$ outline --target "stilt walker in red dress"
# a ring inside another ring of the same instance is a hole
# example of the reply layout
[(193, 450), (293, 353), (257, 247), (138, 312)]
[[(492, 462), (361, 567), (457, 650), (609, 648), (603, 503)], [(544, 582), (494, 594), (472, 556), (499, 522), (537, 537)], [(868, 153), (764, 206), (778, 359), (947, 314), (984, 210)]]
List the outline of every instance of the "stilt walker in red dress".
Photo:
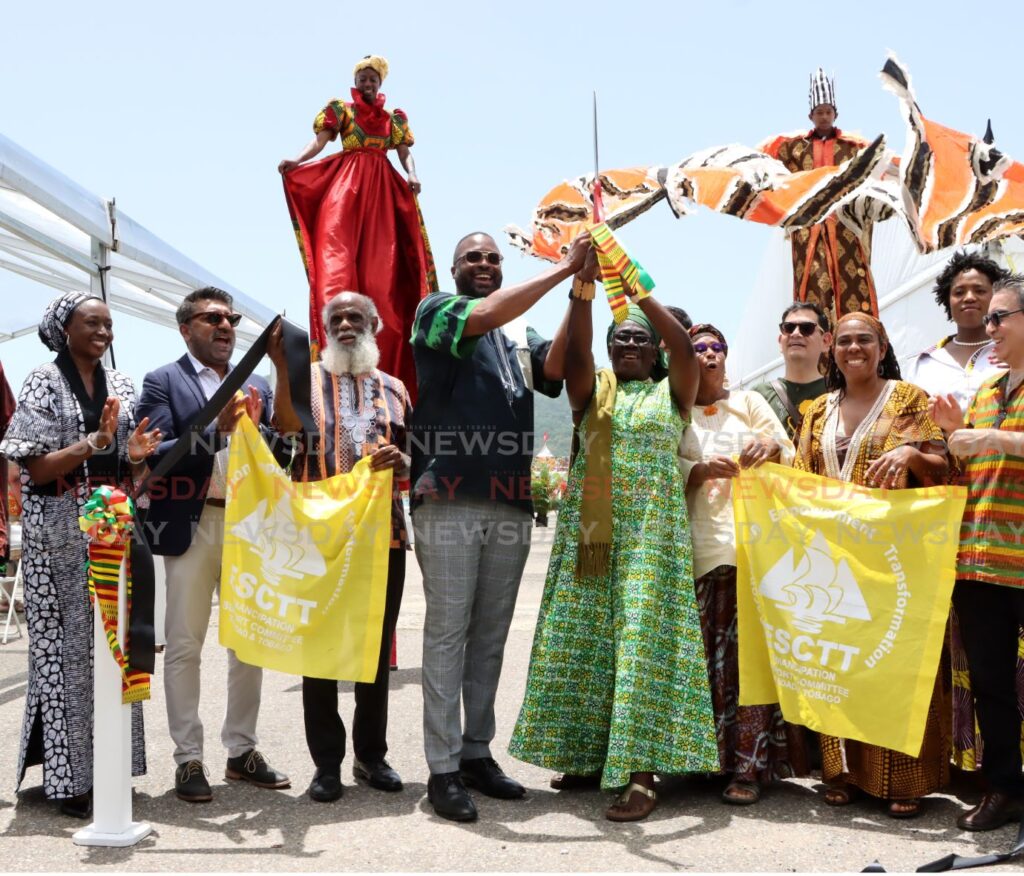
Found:
[[(321, 315), (326, 302), (341, 291), (354, 291), (369, 296), (376, 305), (383, 327), (377, 339), (381, 355), (379, 369), (401, 379), (413, 394), (417, 385), (409, 337), (419, 299), (438, 288), (429, 243), (416, 197), (421, 188), (410, 151), (414, 141), (405, 112), (385, 109), (385, 95), (378, 90), (389, 69), (385, 58), (368, 55), (356, 63), (350, 102), (334, 99), (317, 115), (313, 125), (315, 136), (294, 160), (282, 160), (278, 167), (283, 176), (286, 196), (310, 286), (310, 334), (313, 356), (317, 359), (325, 338)], [(322, 160), (304, 165), (340, 134), (343, 151)], [(408, 176), (407, 183), (387, 159), (388, 149), (395, 149)]]

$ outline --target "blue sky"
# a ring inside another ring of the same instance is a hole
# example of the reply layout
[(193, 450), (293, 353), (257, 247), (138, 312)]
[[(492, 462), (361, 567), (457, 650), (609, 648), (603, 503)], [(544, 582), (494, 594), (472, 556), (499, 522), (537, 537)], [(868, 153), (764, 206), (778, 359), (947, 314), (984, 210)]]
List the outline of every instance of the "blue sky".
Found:
[[(421, 200), (436, 258), (445, 279), (455, 241), (473, 229), (497, 233), (510, 221), (525, 227), (538, 198), (559, 180), (589, 170), (591, 163), (590, 93), (598, 90), (603, 167), (674, 163), (697, 149), (733, 142), (752, 145), (770, 134), (806, 126), (807, 75), (819, 64), (836, 73), (840, 125), (870, 137), (885, 131), (891, 147), (902, 152), (904, 133), (895, 98), (882, 91), (876, 76), (890, 48), (909, 66), (924, 114), (951, 126), (980, 133), (991, 115), (998, 143), (1011, 155), (1024, 156), (1024, 124), (1014, 99), (1021, 13), (1013, 3), (983, 20), (961, 4), (848, 3), (849, 12), (820, 11), (810, 4), (694, 3), (366, 3), (310, 2), (295, 5), (180, 1), (173, 4), (56, 2), (5, 6), (0, 65), (0, 132), (97, 194), (114, 197), (125, 212), (208, 269), (263, 302), (305, 323), (307, 290), (275, 165), (308, 142), (312, 118), (329, 98), (348, 95), (354, 59), (373, 52), (389, 58), (388, 106), (406, 109), (417, 140), (414, 153), (424, 190)], [(771, 231), (706, 213), (678, 221), (661, 205), (624, 230), (622, 238), (658, 282), (657, 295), (730, 332), (736, 329)], [(121, 317), (115, 323), (118, 365), (136, 379), (184, 351), (176, 333)], [(30, 337), (0, 345), (0, 357), (16, 390), (30, 368), (48, 357), (37, 339)], [(560, 288), (534, 309), (530, 321), (543, 333), (553, 332), (567, 302)], [(526, 278), (543, 266), (506, 248), (505, 284)], [(0, 306), (25, 292), (0, 272)], [(31, 286), (41, 311), (52, 292)]]

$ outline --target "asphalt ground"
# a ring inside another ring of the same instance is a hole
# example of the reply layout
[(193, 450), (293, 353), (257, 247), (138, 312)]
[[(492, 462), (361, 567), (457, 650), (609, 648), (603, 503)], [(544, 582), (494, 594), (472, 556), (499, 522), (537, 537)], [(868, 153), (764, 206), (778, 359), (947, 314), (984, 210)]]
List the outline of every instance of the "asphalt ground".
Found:
[[(0, 867), (13, 871), (73, 871), (84, 867), (125, 871), (625, 871), (648, 870), (717, 871), (858, 871), (877, 859), (890, 871), (909, 871), (949, 853), (976, 855), (1011, 847), (1016, 825), (982, 835), (958, 831), (954, 818), (978, 797), (970, 788), (929, 798), (923, 816), (910, 821), (893, 821), (876, 802), (858, 801), (842, 809), (826, 806), (816, 792), (816, 779), (787, 781), (767, 790), (758, 806), (734, 807), (719, 802), (723, 779), (680, 778), (662, 781), (657, 811), (645, 822), (617, 826), (602, 816), (611, 798), (598, 791), (559, 794), (547, 787), (551, 772), (512, 760), (506, 750), (524, 688), (533, 630), (542, 591), (553, 528), (540, 531), (530, 556), (508, 645), (499, 698), (494, 757), (529, 789), (525, 800), (506, 802), (475, 795), (481, 817), (475, 824), (459, 825), (437, 818), (426, 800), (427, 772), (422, 753), (420, 670), (424, 604), (418, 566), (410, 557), (399, 631), (399, 669), (391, 674), (389, 760), (405, 779), (405, 791), (388, 795), (354, 782), (349, 761), (343, 766), (344, 798), (332, 804), (313, 803), (305, 792), (314, 771), (304, 743), (299, 679), (268, 671), (264, 677), (259, 746), (273, 765), (292, 776), (291, 790), (267, 791), (223, 779), (226, 754), (218, 739), (225, 701), (226, 656), (217, 641), (216, 611), (204, 652), (202, 715), (206, 730), (206, 758), (215, 797), (210, 804), (187, 804), (174, 797), (172, 752), (160, 679), (154, 679), (153, 700), (146, 704), (148, 775), (135, 780), (134, 817), (152, 824), (153, 834), (131, 849), (75, 847), (70, 835), (84, 823), (63, 816), (42, 796), (40, 767), (29, 770), (21, 795), (13, 793), (26, 681), (26, 641), (19, 638), (0, 648), (0, 733), (7, 742), (0, 750)], [(342, 685), (342, 714), (347, 724), (353, 708), (352, 685)], [(1024, 860), (989, 869), (1021, 871)]]

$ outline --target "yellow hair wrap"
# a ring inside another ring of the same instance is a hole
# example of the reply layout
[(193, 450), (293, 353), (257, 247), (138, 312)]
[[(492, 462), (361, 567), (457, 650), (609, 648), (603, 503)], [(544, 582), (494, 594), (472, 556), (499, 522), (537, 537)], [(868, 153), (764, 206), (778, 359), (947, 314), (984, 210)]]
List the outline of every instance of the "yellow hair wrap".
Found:
[(386, 78), (389, 68), (388, 62), (384, 57), (376, 55), (368, 55), (357, 62), (353, 70), (353, 78), (361, 69), (370, 68), (377, 72), (382, 82)]

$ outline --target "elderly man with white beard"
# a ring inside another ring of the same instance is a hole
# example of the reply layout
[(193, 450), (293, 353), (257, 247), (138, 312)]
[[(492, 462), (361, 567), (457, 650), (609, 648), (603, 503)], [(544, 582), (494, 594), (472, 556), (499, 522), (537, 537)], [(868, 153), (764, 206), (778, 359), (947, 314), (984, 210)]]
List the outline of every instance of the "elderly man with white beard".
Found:
[[(389, 657), (403, 591), (408, 543), (406, 523), (397, 481), (409, 477), (410, 458), (406, 451), (406, 431), (412, 409), (407, 389), (399, 379), (377, 370), (379, 354), (375, 336), (382, 326), (375, 305), (370, 298), (354, 292), (341, 292), (329, 301), (322, 314), (328, 340), (321, 361), (311, 365), (311, 409), (318, 433), (301, 435), (300, 448), (292, 466), (293, 478), (300, 481), (322, 480), (351, 470), (360, 459), (369, 456), (373, 470), (393, 468), (395, 480), (385, 613), (377, 672), (374, 683), (356, 683), (353, 728), (354, 776), (383, 791), (400, 791), (403, 786), (398, 773), (385, 761), (388, 705)], [(338, 688), (335, 680), (304, 677), (302, 690), (306, 741), (316, 769), (308, 794), (317, 802), (331, 802), (343, 794), (340, 771), (346, 745), (346, 730), (338, 711)], [(271, 336), (268, 352), (277, 370), (276, 425), (281, 434), (302, 433), (302, 427), (291, 401), (280, 325)]]

